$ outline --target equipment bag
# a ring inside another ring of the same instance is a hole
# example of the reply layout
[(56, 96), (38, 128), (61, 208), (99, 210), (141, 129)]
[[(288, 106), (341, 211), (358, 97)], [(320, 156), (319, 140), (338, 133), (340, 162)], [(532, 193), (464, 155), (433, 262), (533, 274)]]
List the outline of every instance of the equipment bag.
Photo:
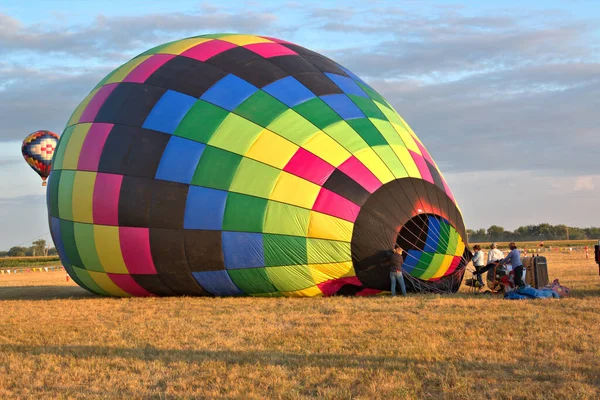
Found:
[(541, 288), (546, 286), (549, 282), (547, 265), (547, 261), (546, 257), (540, 256), (534, 256), (532, 257), (524, 257), (522, 261), (524, 267), (526, 271), (525, 282), (529, 285), (535, 288)]

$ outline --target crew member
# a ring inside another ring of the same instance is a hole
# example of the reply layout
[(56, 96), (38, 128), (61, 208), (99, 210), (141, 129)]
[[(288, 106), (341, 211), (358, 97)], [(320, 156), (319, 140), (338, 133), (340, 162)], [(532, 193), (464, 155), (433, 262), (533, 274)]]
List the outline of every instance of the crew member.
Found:
[(481, 271), (484, 266), (483, 256), (483, 252), (480, 245), (475, 245), (473, 248), (474, 252), (471, 260), (475, 268), (479, 287), (483, 287), (484, 285), (482, 278), (482, 271)]
[(524, 272), (523, 265), (521, 261), (520, 252), (519, 252), (515, 243), (511, 242), (509, 245), (510, 251), (508, 255), (503, 259), (499, 261), (499, 264), (511, 264), (513, 268), (514, 274), (514, 280), (515, 288), (517, 288), (525, 286), (523, 279)]

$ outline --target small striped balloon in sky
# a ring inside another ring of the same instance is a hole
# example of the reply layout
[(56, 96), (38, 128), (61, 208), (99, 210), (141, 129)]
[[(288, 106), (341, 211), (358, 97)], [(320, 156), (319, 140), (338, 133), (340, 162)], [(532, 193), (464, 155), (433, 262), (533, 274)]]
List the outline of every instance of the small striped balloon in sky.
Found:
[(50, 172), (52, 164), (52, 159), (59, 140), (59, 136), (52, 132), (44, 130), (40, 130), (32, 133), (25, 138), (22, 144), (22, 154), (25, 160), (35, 172), (39, 174), (42, 179), (42, 185), (46, 187), (46, 180)]

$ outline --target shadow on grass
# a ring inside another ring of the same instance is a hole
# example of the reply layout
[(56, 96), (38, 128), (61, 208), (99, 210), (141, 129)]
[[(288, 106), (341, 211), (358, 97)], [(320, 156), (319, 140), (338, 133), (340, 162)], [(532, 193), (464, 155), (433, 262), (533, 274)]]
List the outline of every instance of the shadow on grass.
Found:
[(491, 360), (487, 361), (480, 360), (470, 361), (456, 359), (432, 361), (408, 357), (356, 355), (350, 354), (307, 354), (283, 352), (274, 350), (256, 351), (224, 350), (158, 349), (151, 346), (132, 348), (93, 346), (33, 346), (0, 344), (0, 353), (17, 353), (27, 356), (53, 355), (63, 357), (72, 357), (78, 360), (95, 359), (99, 358), (149, 361), (167, 364), (184, 362), (190, 364), (219, 361), (231, 366), (236, 365), (252, 365), (258, 367), (277, 366), (295, 369), (304, 368), (323, 368), (397, 371), (423, 366), (423, 375), (443, 377), (451, 370), (458, 376), (466, 376), (474, 378), (486, 378), (492, 371), (510, 375), (515, 382), (529, 380), (549, 382), (556, 384), (571, 379), (568, 375), (577, 374), (588, 383), (596, 388), (600, 387), (600, 379), (594, 366), (575, 367), (549, 362), (545, 368), (539, 368), (534, 360), (516, 362)]
[(56, 286), (46, 285), (44, 286), (18, 286), (0, 287), (0, 301), (5, 300), (43, 300), (64, 299), (97, 298), (101, 297), (77, 286)]
[[(171, 349), (158, 349), (152, 346), (133, 348), (105, 347), (101, 346), (33, 346), (2, 344), (0, 348), (0, 353), (9, 352), (22, 354), (28, 356), (54, 355), (79, 359), (106, 358), (138, 359), (144, 361), (157, 361), (165, 363), (183, 362), (188, 363), (196, 363), (208, 361), (219, 361), (232, 365), (242, 365), (247, 364), (260, 365), (304, 367), (350, 368), (397, 370), (399, 365), (405, 366), (426, 361), (405, 357), (334, 354), (304, 354), (283, 352), (270, 350), (262, 351)], [(483, 366), (480, 362), (470, 367), (468, 363), (461, 363), (461, 367), (467, 366), (467, 370), (480, 370)], [(513, 363), (510, 367), (517, 367)]]
[[(65, 299), (100, 298), (112, 298), (94, 294), (78, 286), (45, 285), (43, 286), (10, 286), (0, 287), (0, 301), (5, 300), (42, 300)], [(464, 291), (460, 291), (456, 293), (440, 295), (438, 294), (429, 294), (409, 293), (409, 297), (426, 299), (439, 298), (455, 299), (474, 300), (504, 299), (503, 295), (499, 293), (471, 293)], [(570, 298), (600, 297), (600, 289), (572, 289)], [(362, 297), (347, 296), (349, 297), (363, 300), (389, 297), (385, 296)], [(311, 301), (311, 299), (305, 298), (299, 299), (293, 298), (289, 298), (290, 301)], [(249, 297), (241, 295), (240, 299), (248, 299)], [(538, 300), (554, 300), (552, 299), (535, 299)]]
[(571, 292), (569, 297), (574, 298), (598, 297), (600, 297), (600, 289), (596, 288), (591, 288), (581, 289), (573, 288), (571, 285)]

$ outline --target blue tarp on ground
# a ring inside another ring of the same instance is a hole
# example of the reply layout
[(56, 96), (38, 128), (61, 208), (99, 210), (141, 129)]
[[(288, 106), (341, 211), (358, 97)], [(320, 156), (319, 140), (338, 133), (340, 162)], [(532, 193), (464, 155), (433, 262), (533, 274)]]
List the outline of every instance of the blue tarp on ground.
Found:
[(505, 299), (514, 300), (528, 299), (547, 298), (561, 298), (557, 293), (550, 289), (537, 289), (528, 286), (509, 292), (505, 294)]

